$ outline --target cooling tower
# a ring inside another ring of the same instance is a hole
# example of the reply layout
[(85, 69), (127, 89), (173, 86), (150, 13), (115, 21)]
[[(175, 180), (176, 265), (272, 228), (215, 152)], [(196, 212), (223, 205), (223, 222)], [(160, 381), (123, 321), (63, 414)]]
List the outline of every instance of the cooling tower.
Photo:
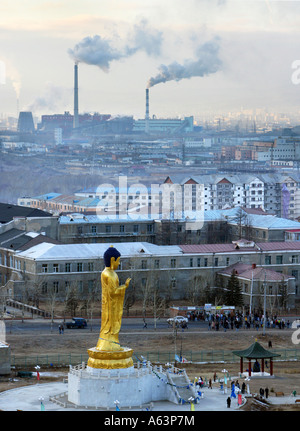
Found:
[(78, 115), (78, 65), (79, 64), (75, 63), (74, 68), (74, 111), (73, 124), (73, 128), (77, 128), (79, 124)]
[(35, 130), (34, 123), (33, 119), (32, 112), (24, 112), (24, 111), (19, 113), (18, 124), (18, 132), (29, 133), (33, 133)]

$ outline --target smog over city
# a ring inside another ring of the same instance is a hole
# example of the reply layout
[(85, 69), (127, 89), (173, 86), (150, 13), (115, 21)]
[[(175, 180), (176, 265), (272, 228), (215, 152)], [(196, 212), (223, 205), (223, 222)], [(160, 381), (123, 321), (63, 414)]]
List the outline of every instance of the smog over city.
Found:
[[(5, 409), (3, 391), (23, 386), (18, 380), (33, 372), (40, 378), (40, 366), (26, 355), (59, 354), (46, 363), (50, 368), (70, 366), (62, 384), (69, 384), (68, 395), (65, 389), (56, 398), (49, 392), (45, 407), (98, 409), (119, 410), (121, 405), (148, 410), (155, 408), (152, 398), (196, 410), (248, 409), (269, 410), (280, 404), (299, 404), (299, 371), (287, 361), (298, 361), (300, 303), (300, 0), (14, 0), (1, 0), (0, 13), (0, 410)], [(88, 344), (101, 323), (106, 324), (95, 348)], [(23, 395), (18, 409), (30, 409), (31, 398)], [(11, 347), (15, 356), (13, 369), (4, 355)], [(249, 379), (257, 372), (267, 391)], [(266, 376), (274, 378), (274, 366), (280, 377), (267, 387)], [(69, 355), (62, 365), (56, 358), (65, 353)], [(241, 390), (233, 375), (245, 380)], [(125, 331), (118, 334), (126, 311)], [(122, 341), (133, 347), (119, 350)], [(83, 353), (78, 363), (70, 356)], [(3, 383), (2, 371), (11, 376)], [(239, 357), (240, 370), (236, 369), (235, 356)], [(132, 359), (132, 351), (143, 354)], [(45, 410), (44, 397), (38, 407)], [(270, 390), (272, 401), (266, 401)]]

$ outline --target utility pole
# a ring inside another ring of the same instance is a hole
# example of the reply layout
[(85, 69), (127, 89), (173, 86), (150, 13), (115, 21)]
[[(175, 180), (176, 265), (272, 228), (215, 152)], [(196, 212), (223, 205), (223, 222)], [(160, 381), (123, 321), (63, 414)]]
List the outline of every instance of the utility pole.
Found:
[(266, 333), (266, 269), (265, 271), (264, 288), (264, 312), (263, 329), (263, 334), (265, 337)]

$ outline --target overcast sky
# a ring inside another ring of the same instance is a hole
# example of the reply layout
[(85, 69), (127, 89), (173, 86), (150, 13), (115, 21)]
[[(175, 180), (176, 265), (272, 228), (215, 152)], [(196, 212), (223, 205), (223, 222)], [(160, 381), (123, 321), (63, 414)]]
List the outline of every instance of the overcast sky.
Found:
[[(150, 116), (167, 117), (190, 115), (200, 116), (206, 113), (222, 113), (239, 111), (243, 109), (267, 109), (271, 112), (300, 112), (300, 85), (293, 83), (292, 74), (298, 72), (291, 65), (300, 58), (300, 1), (243, 0), (36, 0), (0, 0), (0, 113), (16, 115), (18, 97), (20, 110), (32, 110), (35, 116), (73, 110), (73, 75), (74, 61), (79, 61), (79, 111), (107, 113), (115, 115), (132, 115), (136, 118), (143, 118), (145, 114), (145, 88), (150, 85)], [(3, 63), (5, 67), (5, 80), (3, 76)]]

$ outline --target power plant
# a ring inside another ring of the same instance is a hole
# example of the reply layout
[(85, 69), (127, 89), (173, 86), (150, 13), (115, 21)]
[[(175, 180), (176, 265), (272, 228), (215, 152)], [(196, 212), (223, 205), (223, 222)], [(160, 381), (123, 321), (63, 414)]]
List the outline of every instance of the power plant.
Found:
[(176, 133), (190, 133), (194, 131), (194, 120), (193, 116), (187, 117), (183, 119), (175, 118), (166, 119), (162, 119), (156, 118), (154, 114), (150, 120), (149, 107), (149, 88), (146, 88), (146, 105), (145, 118), (134, 121), (133, 132), (142, 134), (142, 133), (155, 135), (156, 134), (166, 134), (170, 135)]
[(49, 131), (57, 128), (61, 128), (65, 136), (75, 133), (78, 137), (84, 131), (85, 135), (120, 134), (127, 134), (131, 133), (135, 134), (158, 135), (164, 134), (169, 135), (190, 133), (194, 131), (194, 118), (191, 116), (183, 119), (177, 118), (157, 118), (154, 114), (150, 119), (150, 100), (149, 102), (150, 94), (149, 87), (146, 88), (145, 118), (134, 120), (133, 116), (119, 116), (113, 117), (108, 114), (79, 114), (78, 62), (74, 62), (74, 97), (73, 116), (67, 111), (63, 114), (42, 115), (41, 122), (38, 126), (38, 131)]

